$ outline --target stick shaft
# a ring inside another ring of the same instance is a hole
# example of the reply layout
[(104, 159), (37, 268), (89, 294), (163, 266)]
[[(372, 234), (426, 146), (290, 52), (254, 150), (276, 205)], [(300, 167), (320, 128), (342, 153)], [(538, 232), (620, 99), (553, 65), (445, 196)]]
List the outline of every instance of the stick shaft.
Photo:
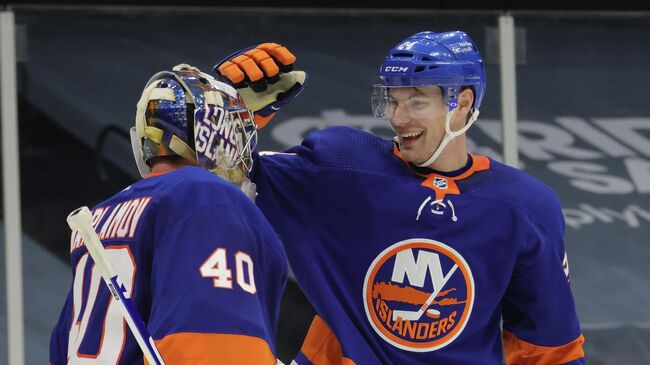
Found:
[(92, 216), (87, 207), (83, 207), (74, 211), (69, 215), (67, 220), (70, 227), (73, 231), (77, 230), (97, 267), (115, 301), (117, 302), (128, 325), (149, 364), (164, 365), (165, 364), (156, 346), (145, 325), (130, 299), (125, 296), (125, 288), (113, 267), (98, 236), (91, 224)]

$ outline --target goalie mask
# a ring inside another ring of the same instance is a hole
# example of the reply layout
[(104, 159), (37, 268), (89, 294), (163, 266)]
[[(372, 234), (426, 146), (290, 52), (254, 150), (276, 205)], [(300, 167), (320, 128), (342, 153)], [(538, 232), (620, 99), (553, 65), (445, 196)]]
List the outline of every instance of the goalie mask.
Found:
[(137, 106), (135, 127), (131, 128), (131, 137), (134, 155), (140, 174), (144, 177), (151, 173), (152, 158), (167, 156), (178, 156), (210, 171), (239, 186), (250, 196), (252, 185), (247, 178), (252, 168), (252, 154), (257, 142), (257, 132), (253, 119), (253, 113), (244, 107), (235, 89), (188, 65), (178, 65), (171, 71), (165, 71), (155, 74), (147, 83)]
[[(464, 32), (454, 31), (444, 33), (424, 32), (418, 33), (404, 40), (389, 52), (380, 69), (381, 84), (374, 85), (371, 99), (373, 115), (380, 118), (393, 118), (399, 110), (401, 116), (416, 118), (445, 116), (445, 135), (440, 143), (427, 160), (416, 165), (426, 167), (433, 163), (452, 139), (466, 132), (477, 118), (486, 86), (483, 61), (474, 43)], [(452, 131), (451, 123), (452, 117), (458, 105), (458, 97), (463, 88), (471, 88), (474, 94), (474, 103), (464, 127)], [(414, 96), (398, 103), (395, 97), (401, 88), (412, 88)], [(432, 92), (432, 88), (438, 88), (440, 92)]]

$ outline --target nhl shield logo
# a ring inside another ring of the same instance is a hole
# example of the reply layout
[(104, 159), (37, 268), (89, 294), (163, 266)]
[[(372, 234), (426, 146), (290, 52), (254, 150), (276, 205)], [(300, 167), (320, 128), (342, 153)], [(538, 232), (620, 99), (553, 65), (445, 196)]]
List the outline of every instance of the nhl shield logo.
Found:
[(448, 182), (446, 178), (436, 176), (434, 179), (433, 183), (435, 187), (439, 189), (444, 190), (448, 188)]
[(452, 248), (440, 242), (426, 239), (412, 239), (399, 242), (389, 247), (376, 257), (367, 272), (364, 284), (364, 306), (368, 320), (377, 334), (390, 344), (404, 350), (416, 352), (425, 352), (437, 350), (446, 346), (456, 339), (462, 332), (470, 317), (474, 300), (474, 283), (471, 271), (463, 257)]

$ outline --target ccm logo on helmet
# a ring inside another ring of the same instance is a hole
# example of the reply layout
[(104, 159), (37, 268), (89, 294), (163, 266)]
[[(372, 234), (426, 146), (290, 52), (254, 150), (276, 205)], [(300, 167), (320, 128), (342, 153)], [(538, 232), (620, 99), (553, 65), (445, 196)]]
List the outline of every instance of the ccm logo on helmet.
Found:
[(394, 66), (388, 66), (384, 68), (385, 73), (386, 72), (404, 72), (408, 71), (408, 67)]

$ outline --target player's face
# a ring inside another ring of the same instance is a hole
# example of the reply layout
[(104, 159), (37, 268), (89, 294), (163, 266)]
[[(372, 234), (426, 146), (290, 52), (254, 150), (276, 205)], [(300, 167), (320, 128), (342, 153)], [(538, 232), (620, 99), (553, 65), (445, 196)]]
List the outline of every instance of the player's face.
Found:
[(445, 134), (445, 122), (447, 109), (444, 103), (441, 89), (435, 85), (429, 87), (407, 88), (392, 88), (389, 92), (394, 109), (389, 120), (392, 127), (399, 139), (402, 156), (405, 160), (415, 163), (421, 163), (427, 160), (437, 148)]

